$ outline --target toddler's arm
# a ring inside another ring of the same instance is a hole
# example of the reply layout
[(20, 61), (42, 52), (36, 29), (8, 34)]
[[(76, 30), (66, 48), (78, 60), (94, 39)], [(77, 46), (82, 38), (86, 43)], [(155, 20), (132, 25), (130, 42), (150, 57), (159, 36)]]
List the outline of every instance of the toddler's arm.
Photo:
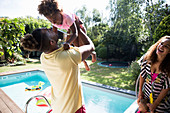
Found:
[(57, 34), (58, 34), (57, 28), (53, 26), (52, 30)]
[(78, 36), (78, 31), (75, 21), (71, 26), (70, 28), (72, 33), (71, 37), (65, 42), (71, 44), (72, 44)]

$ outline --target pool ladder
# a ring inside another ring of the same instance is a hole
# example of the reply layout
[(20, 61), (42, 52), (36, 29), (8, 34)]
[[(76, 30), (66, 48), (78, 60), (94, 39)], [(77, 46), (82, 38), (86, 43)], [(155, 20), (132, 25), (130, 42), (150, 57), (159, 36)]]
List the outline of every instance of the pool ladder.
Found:
[(28, 105), (32, 99), (39, 97), (42, 97), (46, 102), (50, 108), (46, 113), (50, 113), (52, 110), (51, 106), (47, 99), (45, 99), (47, 98), (41, 95), (37, 95), (32, 97), (26, 102), (25, 109), (25, 113), (29, 113), (27, 111)]

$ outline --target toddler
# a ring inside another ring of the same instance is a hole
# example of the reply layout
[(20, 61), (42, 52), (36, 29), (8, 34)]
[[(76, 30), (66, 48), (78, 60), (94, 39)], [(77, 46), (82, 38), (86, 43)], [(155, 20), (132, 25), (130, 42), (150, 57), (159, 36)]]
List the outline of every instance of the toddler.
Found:
[[(58, 1), (52, 0), (42, 0), (40, 5), (38, 7), (39, 14), (43, 15), (52, 23), (53, 27), (53, 31), (57, 33), (57, 28), (63, 29), (67, 30), (67, 33), (70, 34), (67, 38), (65, 44), (73, 44), (78, 47), (84, 45), (86, 45), (85, 41), (87, 36), (85, 27), (83, 26), (83, 22), (74, 14), (69, 12), (63, 11), (63, 9), (59, 6)], [(95, 62), (96, 60), (96, 54), (94, 50), (91, 55), (92, 57), (92, 62)], [(83, 61), (84, 64), (87, 71), (90, 71), (90, 67), (88, 65), (86, 61)]]

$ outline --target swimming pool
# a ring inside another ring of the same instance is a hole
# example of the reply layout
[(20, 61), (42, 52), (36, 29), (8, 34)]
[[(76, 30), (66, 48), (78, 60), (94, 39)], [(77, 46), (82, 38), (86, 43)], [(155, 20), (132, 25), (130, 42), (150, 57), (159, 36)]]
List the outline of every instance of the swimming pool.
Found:
[[(135, 101), (135, 97), (134, 96), (126, 95), (121, 93), (110, 91), (108, 91), (102, 88), (98, 88), (94, 86), (88, 85), (90, 84), (83, 83), (83, 93), (85, 101), (85, 105), (86, 107), (87, 113), (95, 113), (93, 112), (100, 113), (122, 113)], [(37, 71), (24, 72), (22, 73), (14, 74), (6, 76), (1, 76), (0, 79), (0, 88), (2, 88), (5, 93), (17, 104), (20, 108), (24, 110), (25, 104), (28, 99), (33, 96), (35, 96), (39, 92), (41, 91), (25, 91), (26, 84), (27, 85), (31, 86), (32, 85), (37, 85), (39, 81), (41, 81), (45, 83), (43, 86), (43, 90), (44, 89), (49, 86), (50, 86), (50, 84), (44, 72), (39, 70)], [(46, 110), (47, 112), (47, 108), (38, 107), (35, 105), (35, 101), (33, 101), (29, 104), (28, 109), (28, 113), (45, 113)]]

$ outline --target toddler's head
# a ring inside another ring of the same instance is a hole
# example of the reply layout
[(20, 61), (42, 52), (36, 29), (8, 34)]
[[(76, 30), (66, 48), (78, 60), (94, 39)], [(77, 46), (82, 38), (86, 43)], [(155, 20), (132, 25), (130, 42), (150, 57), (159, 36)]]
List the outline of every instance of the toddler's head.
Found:
[(63, 21), (62, 14), (63, 10), (60, 8), (58, 3), (57, 0), (42, 0), (40, 5), (38, 7), (39, 14), (44, 15), (51, 23), (59, 25), (62, 24), (62, 19)]

